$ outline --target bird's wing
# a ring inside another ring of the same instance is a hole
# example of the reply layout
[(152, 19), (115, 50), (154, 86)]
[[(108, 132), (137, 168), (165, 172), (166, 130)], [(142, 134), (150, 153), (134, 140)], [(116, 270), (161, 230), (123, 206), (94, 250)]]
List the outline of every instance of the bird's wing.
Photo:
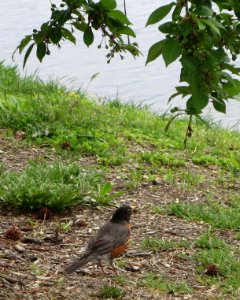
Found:
[(90, 241), (87, 248), (87, 251), (93, 253), (97, 255), (102, 255), (108, 253), (116, 247), (124, 243), (128, 240), (129, 236), (129, 229), (127, 224), (123, 224), (115, 223), (108, 222), (102, 227), (100, 229), (97, 233)]

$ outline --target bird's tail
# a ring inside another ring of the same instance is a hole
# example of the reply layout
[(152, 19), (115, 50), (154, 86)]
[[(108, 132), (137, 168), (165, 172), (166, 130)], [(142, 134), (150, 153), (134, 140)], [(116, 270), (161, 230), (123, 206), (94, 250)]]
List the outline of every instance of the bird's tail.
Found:
[(88, 254), (84, 254), (84, 255), (65, 268), (65, 272), (68, 274), (72, 273), (77, 270), (77, 269), (81, 267), (91, 260), (93, 258)]

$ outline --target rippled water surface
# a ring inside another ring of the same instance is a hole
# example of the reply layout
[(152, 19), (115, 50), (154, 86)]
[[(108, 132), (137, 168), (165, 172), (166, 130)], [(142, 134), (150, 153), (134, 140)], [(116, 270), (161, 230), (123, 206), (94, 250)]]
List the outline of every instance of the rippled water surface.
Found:
[[(161, 58), (145, 67), (145, 62), (147, 51), (151, 44), (159, 40), (161, 37), (156, 27), (149, 28), (145, 28), (145, 24), (149, 13), (159, 6), (159, 4), (165, 4), (170, 2), (167, 0), (140, 0), (136, 1), (132, 0), (127, 0), (127, 5), (128, 15), (134, 25), (133, 27), (137, 33), (137, 40), (144, 57), (134, 59), (128, 54), (122, 62), (119, 58), (114, 59), (110, 64), (106, 64), (106, 51), (97, 49), (100, 38), (96, 37), (94, 45), (88, 48), (83, 44), (81, 35), (79, 32), (77, 47), (69, 43), (65, 43), (61, 50), (52, 48), (52, 55), (47, 57), (41, 65), (33, 55), (29, 59), (26, 70), (27, 74), (31, 74), (37, 69), (40, 77), (45, 80), (52, 78), (59, 78), (70, 87), (86, 89), (88, 87), (88, 92), (97, 96), (114, 97), (117, 95), (124, 101), (134, 101), (138, 103), (143, 101), (151, 106), (155, 111), (164, 112), (167, 110), (167, 101), (169, 97), (174, 91), (174, 86), (178, 83), (180, 67), (178, 62), (174, 62), (167, 70)], [(31, 33), (33, 28), (37, 28), (43, 22), (49, 19), (50, 11), (50, 1), (46, 0), (10, 0), (6, 1), (0, 0), (0, 7), (1, 16), (0, 21), (0, 38), (1, 42), (0, 53), (0, 60), (4, 60), (9, 64), (13, 64), (11, 57), (14, 50), (20, 40), (27, 34)], [(230, 101), (227, 115), (219, 114), (214, 113), (214, 118), (221, 121), (228, 126), (232, 126), (240, 120), (240, 103), (235, 101)], [(15, 62), (22, 70), (22, 57), (16, 55)], [(99, 75), (88, 86), (92, 75), (99, 72)], [(118, 0), (119, 6), (121, 8), (123, 0)]]

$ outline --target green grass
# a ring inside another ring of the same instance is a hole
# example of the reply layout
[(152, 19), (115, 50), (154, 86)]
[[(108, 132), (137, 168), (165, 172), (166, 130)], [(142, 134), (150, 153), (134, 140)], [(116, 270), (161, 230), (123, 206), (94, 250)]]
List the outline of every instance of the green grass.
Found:
[(121, 299), (123, 298), (125, 294), (123, 290), (114, 285), (107, 285), (105, 284), (97, 295), (99, 297), (106, 299)]
[(147, 238), (142, 241), (142, 246), (143, 248), (152, 250), (157, 251), (164, 251), (171, 250), (179, 248), (185, 248), (189, 246), (190, 244), (188, 241), (184, 240), (177, 241), (171, 240), (162, 240), (151, 238)]
[(160, 276), (152, 273), (149, 273), (146, 277), (145, 281), (145, 285), (149, 288), (151, 289), (158, 290), (166, 294), (177, 294), (188, 293), (192, 290), (187, 286), (187, 284), (183, 282), (174, 282), (168, 279), (164, 276)]
[(222, 228), (240, 229), (240, 210), (232, 207), (226, 207), (216, 202), (215, 203), (203, 204), (181, 203), (174, 203), (170, 204), (165, 208), (165, 212), (170, 215), (174, 215), (178, 217), (183, 218), (194, 221), (203, 221), (210, 224), (215, 227)]
[(206, 232), (208, 233), (203, 233), (194, 244), (195, 247), (206, 249), (226, 249), (228, 246), (225, 242), (224, 240), (220, 239), (212, 233)]
[[(197, 278), (200, 283), (204, 285), (217, 287), (225, 293), (229, 293), (235, 296), (240, 295), (240, 263), (239, 256), (233, 254), (233, 253), (229, 247), (218, 249), (206, 249), (199, 251), (193, 256), (197, 263)], [(210, 276), (206, 274), (206, 270), (209, 265), (214, 265), (218, 267), (218, 272), (217, 276)]]
[[(0, 126), (14, 131), (23, 129), (27, 134), (27, 141), (39, 144), (48, 144), (62, 154), (67, 151), (74, 156), (79, 154), (88, 156), (95, 155), (99, 163), (107, 166), (122, 165), (133, 160), (141, 165), (146, 165), (150, 168), (157, 168), (162, 165), (171, 168), (181, 167), (188, 161), (205, 165), (214, 164), (236, 172), (239, 168), (239, 155), (240, 143), (239, 134), (217, 128), (208, 129), (197, 121), (194, 125), (194, 135), (188, 142), (188, 148), (184, 151), (183, 141), (187, 124), (185, 120), (177, 120), (171, 127), (167, 133), (163, 130), (170, 118), (159, 116), (149, 112), (146, 108), (139, 109), (130, 104), (123, 104), (116, 100), (108, 102), (92, 101), (80, 92), (69, 91), (55, 82), (45, 83), (34, 77), (21, 78), (16, 68), (6, 67), (1, 63), (0, 68)], [(138, 152), (138, 146), (144, 147), (144, 151)], [(64, 142), (69, 144), (68, 149), (64, 150)], [(132, 147), (129, 149), (130, 143)]]
[(99, 180), (99, 175), (93, 172), (81, 168), (75, 164), (64, 165), (61, 163), (57, 163), (50, 165), (46, 163), (40, 164), (36, 163), (32, 163), (23, 171), (19, 172), (5, 172), (0, 175), (0, 199), (5, 203), (22, 209), (31, 210), (37, 210), (43, 207), (47, 207), (54, 211), (62, 211), (67, 207), (81, 203), (83, 203), (85, 197), (93, 195), (96, 191)]

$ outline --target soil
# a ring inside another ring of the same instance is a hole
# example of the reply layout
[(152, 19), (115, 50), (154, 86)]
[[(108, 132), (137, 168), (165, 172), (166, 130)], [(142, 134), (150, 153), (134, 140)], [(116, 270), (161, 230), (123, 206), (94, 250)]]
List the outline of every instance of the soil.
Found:
[[(167, 203), (181, 201), (205, 201), (204, 194), (198, 190), (183, 191), (176, 185), (167, 184), (160, 178), (158, 182), (143, 184), (135, 190), (127, 192), (114, 204), (129, 203), (133, 206), (131, 243), (128, 250), (124, 256), (116, 261), (118, 267), (116, 275), (106, 263), (107, 269), (111, 274), (103, 274), (94, 262), (88, 264), (78, 271), (68, 276), (64, 275), (63, 269), (83, 252), (88, 240), (111, 215), (115, 206), (102, 207), (84, 206), (77, 206), (60, 215), (49, 213), (43, 210), (42, 214), (22, 213), (1, 205), (0, 215), (0, 299), (103, 299), (98, 295), (103, 286), (113, 284), (125, 291), (122, 299), (219, 299), (220, 295), (214, 286), (210, 287), (204, 286), (196, 281), (196, 263), (191, 257), (195, 250), (192, 246), (187, 249), (179, 248), (162, 251), (153, 251), (144, 249), (141, 242), (148, 237), (153, 237), (159, 239), (180, 241), (184, 239), (191, 243), (202, 233), (207, 231), (208, 225), (202, 222), (189, 222), (173, 216), (160, 215), (153, 212), (153, 205), (161, 206)], [(5, 139), (0, 133), (0, 156), (5, 169), (19, 171), (25, 168), (29, 160), (39, 159), (43, 158), (52, 161), (60, 158), (53, 149), (34, 147), (22, 143), (13, 139)], [(166, 276), (172, 282), (186, 282), (192, 291), (183, 293), (171, 292), (167, 293), (147, 288), (145, 282), (146, 275), (151, 272)], [(208, 174), (209, 180), (209, 186), (202, 189), (209, 188), (216, 172), (213, 167), (213, 169), (188, 165), (194, 171)], [(116, 188), (121, 190), (122, 180), (115, 176), (116, 172), (120, 172), (116, 166), (108, 176)], [(226, 230), (219, 230), (219, 235), (224, 236), (229, 242), (236, 243), (230, 232)], [(7, 238), (6, 233), (9, 229), (17, 231), (15, 240)], [(94, 158), (82, 158), (80, 162), (86, 165), (94, 163)], [(223, 191), (215, 189), (215, 197), (223, 196)], [(65, 229), (60, 225), (69, 221), (71, 226)]]

